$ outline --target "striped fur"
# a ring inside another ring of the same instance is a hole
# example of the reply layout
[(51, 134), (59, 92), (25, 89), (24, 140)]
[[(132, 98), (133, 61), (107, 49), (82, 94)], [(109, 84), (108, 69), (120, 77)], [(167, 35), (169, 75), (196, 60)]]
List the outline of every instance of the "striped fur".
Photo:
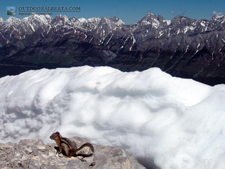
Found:
[[(77, 148), (77, 146), (75, 142), (65, 137), (62, 137), (60, 133), (58, 132), (53, 133), (50, 137), (50, 139), (55, 140), (55, 141), (59, 148), (59, 153), (62, 153), (63, 150), (69, 158), (70, 157), (73, 155), (77, 155), (76, 153), (80, 150), (85, 147), (89, 147), (90, 148), (92, 152), (94, 152), (94, 148), (92, 144), (90, 143), (86, 143), (81, 146), (82, 147)], [(87, 158), (88, 155), (83, 154), (83, 156), (86, 156)], [(81, 155), (82, 157), (82, 154), (78, 154)], [(89, 156), (92, 155), (91, 153)]]

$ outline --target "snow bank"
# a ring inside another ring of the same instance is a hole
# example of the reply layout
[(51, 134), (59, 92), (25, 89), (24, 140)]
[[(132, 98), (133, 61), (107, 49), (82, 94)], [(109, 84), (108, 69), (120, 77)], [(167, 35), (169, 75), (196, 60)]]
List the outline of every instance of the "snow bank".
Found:
[(105, 145), (122, 146), (139, 158), (145, 159), (147, 163), (153, 159), (155, 164), (163, 169), (182, 169), (191, 168), (200, 169), (209, 168), (216, 169), (225, 166), (225, 120), (225, 85), (219, 85), (212, 87), (187, 79), (176, 78), (169, 75), (156, 68), (152, 68), (142, 72), (132, 72), (128, 73), (107, 67), (92, 67), (84, 66), (84, 67), (50, 70), (44, 69), (36, 71), (29, 71), (17, 76), (8, 76), (0, 79), (0, 132), (1, 142), (11, 141), (16, 142), (23, 138), (29, 138), (42, 139), (46, 142), (51, 142), (49, 135), (56, 131), (60, 131), (62, 135), (68, 137), (79, 136), (89, 138), (92, 142)]

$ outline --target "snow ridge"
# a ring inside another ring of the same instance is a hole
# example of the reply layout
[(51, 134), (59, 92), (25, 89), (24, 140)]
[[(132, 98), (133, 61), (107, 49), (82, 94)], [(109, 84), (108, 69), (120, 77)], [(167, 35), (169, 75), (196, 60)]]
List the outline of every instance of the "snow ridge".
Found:
[(85, 67), (65, 68), (50, 70), (44, 69), (36, 71), (29, 71), (17, 76), (8, 76), (0, 79), (0, 125), (0, 135), (1, 141), (7, 142), (8, 141), (18, 142), (19, 139), (27, 138), (32, 139), (42, 139), (46, 142), (50, 142), (49, 135), (56, 131), (60, 131), (65, 137), (79, 136), (88, 138), (93, 142), (105, 145), (121, 146), (136, 156), (145, 160), (150, 165), (151, 160), (160, 168), (175, 168), (179, 169), (192, 168), (199, 169), (206, 168), (223, 168), (225, 155), (224, 153), (225, 125), (224, 103), (225, 99), (225, 85), (220, 85), (212, 87), (205, 85), (189, 79), (175, 78), (163, 72), (157, 68), (153, 68), (140, 72), (124, 72), (108, 67)]

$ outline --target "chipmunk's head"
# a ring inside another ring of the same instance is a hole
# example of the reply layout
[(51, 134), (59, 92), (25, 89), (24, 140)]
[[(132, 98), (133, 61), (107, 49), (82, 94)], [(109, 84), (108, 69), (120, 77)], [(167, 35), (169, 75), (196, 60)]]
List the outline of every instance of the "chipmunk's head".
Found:
[(55, 140), (60, 137), (60, 133), (58, 131), (54, 133), (50, 136), (50, 139)]

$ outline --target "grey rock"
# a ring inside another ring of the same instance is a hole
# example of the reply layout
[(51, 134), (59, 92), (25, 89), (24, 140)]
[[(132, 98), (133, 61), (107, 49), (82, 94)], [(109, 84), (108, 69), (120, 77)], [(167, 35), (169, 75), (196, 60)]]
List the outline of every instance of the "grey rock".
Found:
[[(57, 150), (57, 145), (54, 143), (49, 144), (45, 144), (40, 140), (30, 140), (21, 140), (17, 143), (0, 143), (0, 168), (7, 169), (9, 168), (26, 169), (30, 168), (35, 169), (37, 168), (40, 169), (91, 169), (99, 168), (106, 169), (110, 168), (121, 169), (144, 169), (145, 167), (138, 163), (138, 161), (127, 152), (123, 149), (119, 147), (102, 146), (94, 144), (95, 151), (93, 155), (89, 157), (85, 157), (85, 163), (78, 159), (82, 157), (73, 157), (69, 158), (63, 155), (59, 156), (56, 154)], [(78, 146), (82, 145), (85, 142), (89, 142), (89, 140), (77, 137), (75, 137), (70, 139), (74, 140)], [(87, 150), (84, 149), (82, 153), (83, 153)]]

